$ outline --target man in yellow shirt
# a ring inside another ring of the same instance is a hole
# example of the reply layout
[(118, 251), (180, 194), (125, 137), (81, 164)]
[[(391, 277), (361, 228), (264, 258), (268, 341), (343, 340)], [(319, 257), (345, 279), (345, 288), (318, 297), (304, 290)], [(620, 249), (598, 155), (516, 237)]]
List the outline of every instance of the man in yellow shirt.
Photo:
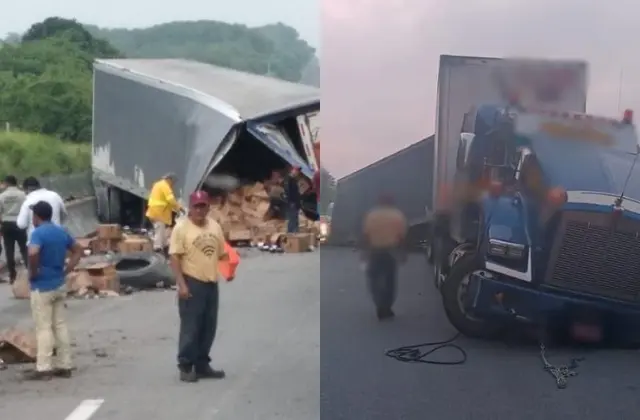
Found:
[(392, 197), (387, 195), (381, 195), (378, 205), (367, 214), (364, 221), (362, 242), (363, 258), (367, 263), (366, 271), (369, 289), (376, 307), (378, 320), (382, 320), (394, 317), (392, 307), (396, 297), (397, 287), (397, 267), (398, 261), (404, 258), (404, 246), (407, 230), (407, 221), (402, 212), (394, 206)]
[(188, 217), (178, 221), (171, 234), (169, 250), (171, 267), (176, 279), (179, 302), (180, 330), (179, 335), (178, 364), (181, 382), (194, 382), (202, 378), (221, 379), (225, 377), (224, 371), (211, 368), (209, 354), (216, 334), (219, 297), (218, 282), (218, 264), (220, 260), (228, 258), (224, 248), (225, 242), (223, 231), (219, 224), (209, 216), (210, 196), (204, 191), (196, 191), (190, 195)]
[(175, 174), (169, 173), (154, 184), (148, 197), (146, 216), (151, 222), (154, 230), (153, 243), (154, 250), (157, 252), (166, 252), (166, 248), (168, 244), (167, 232), (173, 221), (173, 213), (177, 213), (182, 211), (182, 206), (178, 203), (174, 194), (173, 187), (175, 180)]

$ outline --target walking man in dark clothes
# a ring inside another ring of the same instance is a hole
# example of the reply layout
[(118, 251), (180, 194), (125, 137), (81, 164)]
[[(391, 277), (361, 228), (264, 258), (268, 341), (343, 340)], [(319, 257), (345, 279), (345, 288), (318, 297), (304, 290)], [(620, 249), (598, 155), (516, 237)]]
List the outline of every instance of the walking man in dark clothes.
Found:
[(27, 235), (26, 230), (18, 227), (16, 222), (22, 205), (26, 198), (26, 194), (18, 186), (16, 177), (12, 175), (8, 175), (4, 180), (5, 189), (0, 195), (0, 231), (2, 235), (6, 258), (6, 262), (10, 278), (10, 282), (12, 285), (17, 276), (15, 256), (15, 247), (17, 243), (24, 265), (28, 262), (27, 249)]
[(284, 182), (285, 195), (287, 208), (286, 212), (287, 222), (287, 233), (297, 233), (299, 230), (299, 214), (301, 206), (301, 196), (298, 183), (299, 181), (300, 167), (292, 166), (285, 177)]
[(395, 301), (397, 290), (397, 269), (398, 261), (404, 260), (405, 254), (404, 248), (407, 229), (406, 219), (402, 212), (394, 206), (393, 197), (386, 195), (381, 195), (377, 206), (366, 215), (363, 226), (363, 235), (362, 239), (363, 257), (367, 265), (367, 278), (369, 289), (375, 305), (378, 319), (382, 320), (394, 317), (392, 307)]
[(171, 234), (169, 250), (172, 269), (176, 278), (180, 322), (178, 358), (178, 365), (181, 382), (195, 382), (203, 378), (221, 379), (225, 377), (225, 372), (211, 368), (209, 354), (216, 334), (219, 299), (218, 278), (218, 262), (228, 257), (224, 249), (225, 241), (222, 228), (217, 222), (208, 216), (210, 201), (209, 195), (204, 191), (196, 191), (190, 195), (188, 217), (178, 221)]

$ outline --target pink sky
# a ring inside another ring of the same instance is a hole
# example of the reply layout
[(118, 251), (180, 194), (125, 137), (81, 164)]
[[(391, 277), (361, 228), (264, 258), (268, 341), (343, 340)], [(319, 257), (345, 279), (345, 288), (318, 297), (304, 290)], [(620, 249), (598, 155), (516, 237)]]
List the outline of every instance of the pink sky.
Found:
[(620, 108), (640, 106), (640, 54), (632, 55), (634, 40), (640, 39), (640, 27), (635, 18), (640, 12), (640, 4), (627, 0), (591, 3), (575, 0), (565, 0), (558, 5), (555, 0), (459, 0), (455, 2), (442, 0), (323, 0), (322, 17), (322, 95), (321, 132), (323, 161), (335, 177), (340, 177), (421, 139), (433, 133), (437, 68), (440, 53), (479, 56), (500, 56), (513, 55), (546, 58), (585, 59), (590, 63), (591, 88), (589, 95), (589, 111), (609, 115), (618, 115), (618, 92), (620, 70), (624, 68)]

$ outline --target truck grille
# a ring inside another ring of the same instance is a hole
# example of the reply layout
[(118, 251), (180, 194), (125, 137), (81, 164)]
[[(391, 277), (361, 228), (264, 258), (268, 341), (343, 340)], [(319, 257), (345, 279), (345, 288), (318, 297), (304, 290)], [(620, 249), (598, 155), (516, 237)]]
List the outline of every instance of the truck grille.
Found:
[(551, 251), (545, 283), (558, 288), (626, 301), (640, 301), (640, 222), (621, 217), (616, 222), (612, 214), (585, 212), (564, 212), (556, 233)]

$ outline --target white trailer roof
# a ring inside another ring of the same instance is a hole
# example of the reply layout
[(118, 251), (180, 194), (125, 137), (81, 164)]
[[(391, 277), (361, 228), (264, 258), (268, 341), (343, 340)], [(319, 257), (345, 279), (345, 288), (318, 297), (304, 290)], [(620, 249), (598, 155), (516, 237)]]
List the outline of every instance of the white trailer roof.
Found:
[(97, 68), (105, 66), (109, 67), (113, 70), (120, 70), (123, 77), (127, 77), (127, 72), (155, 80), (160, 88), (163, 82), (192, 91), (194, 90), (223, 102), (234, 108), (243, 120), (256, 118), (278, 112), (314, 103), (320, 100), (319, 88), (285, 81), (270, 77), (257, 75), (212, 65), (183, 59), (110, 59), (108, 60), (96, 60)]

